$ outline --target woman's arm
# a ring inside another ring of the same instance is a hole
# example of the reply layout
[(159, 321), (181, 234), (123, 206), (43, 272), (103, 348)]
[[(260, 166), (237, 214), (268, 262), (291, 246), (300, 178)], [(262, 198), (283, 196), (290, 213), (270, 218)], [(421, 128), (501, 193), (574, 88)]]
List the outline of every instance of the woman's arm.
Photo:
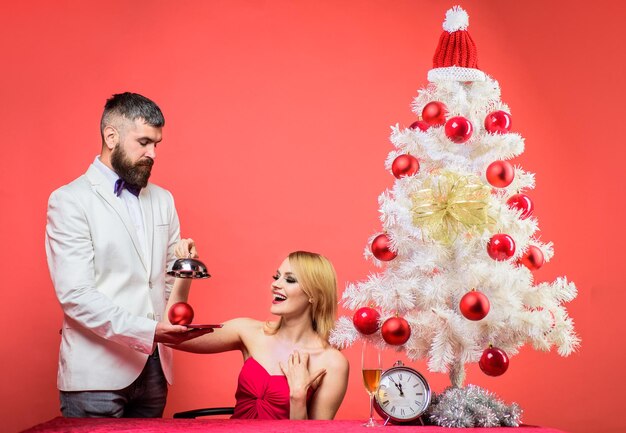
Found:
[[(250, 319), (236, 319), (225, 322), (223, 328), (217, 328), (211, 333), (183, 342), (176, 344), (168, 344), (169, 347), (179, 350), (196, 353), (215, 353), (239, 349), (240, 351), (243, 347), (241, 335), (254, 321)], [(186, 278), (176, 278), (166, 306), (165, 317), (167, 317), (170, 308), (177, 302), (187, 302), (192, 282), (192, 279)], [(198, 258), (195, 243), (192, 239), (182, 239), (176, 246), (175, 251), (176, 258)], [(196, 332), (194, 329), (186, 332)]]
[[(168, 346), (178, 350), (196, 353), (216, 353), (233, 350), (244, 350), (244, 345), (242, 341), (242, 335), (254, 327), (259, 327), (259, 322), (255, 320), (246, 318), (239, 318), (225, 321), (222, 328), (216, 328), (211, 332), (193, 339), (176, 344), (168, 344)], [(167, 304), (166, 311), (175, 303), (187, 301), (191, 285), (191, 279), (183, 279), (177, 278), (174, 284), (170, 297)], [(196, 332), (196, 330), (190, 330), (186, 332)]]
[(213, 332), (179, 344), (169, 346), (175, 349), (195, 353), (218, 353), (233, 350), (245, 351), (246, 349), (242, 339), (242, 335), (250, 331), (253, 327), (258, 327), (260, 322), (247, 318), (238, 318), (224, 322), (222, 328), (216, 328)]
[(313, 396), (308, 415), (308, 419), (316, 419), (329, 420), (334, 418), (344, 398), (347, 389), (349, 372), (349, 363), (343, 354), (337, 350), (333, 349), (328, 355), (328, 361), (326, 364), (326, 373)]

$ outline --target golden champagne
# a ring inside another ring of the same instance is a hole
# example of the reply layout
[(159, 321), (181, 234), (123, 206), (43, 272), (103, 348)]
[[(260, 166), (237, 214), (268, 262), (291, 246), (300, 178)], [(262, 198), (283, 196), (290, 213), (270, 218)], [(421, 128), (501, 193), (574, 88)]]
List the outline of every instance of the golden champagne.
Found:
[(366, 389), (368, 393), (373, 394), (378, 388), (381, 376), (381, 369), (363, 369), (362, 371), (364, 383)]

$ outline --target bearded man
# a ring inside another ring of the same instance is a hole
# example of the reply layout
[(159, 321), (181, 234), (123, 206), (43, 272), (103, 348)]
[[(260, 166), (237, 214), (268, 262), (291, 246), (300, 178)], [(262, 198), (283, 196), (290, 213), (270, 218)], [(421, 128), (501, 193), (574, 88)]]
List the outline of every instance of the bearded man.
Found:
[(63, 312), (57, 383), (60, 392), (61, 412), (65, 417), (161, 417), (166, 401), (168, 383), (172, 383), (172, 350), (161, 343), (179, 343), (204, 334), (208, 330), (190, 330), (183, 326), (170, 324), (164, 311), (174, 279), (165, 274), (175, 260), (174, 249), (180, 238), (179, 222), (172, 195), (166, 190), (148, 182), (165, 121), (162, 112), (154, 102), (138, 94), (128, 92), (114, 95), (106, 102), (100, 125), (102, 141), (101, 151), (84, 175), (51, 193), (48, 204), (46, 234), (46, 253), (52, 281)]

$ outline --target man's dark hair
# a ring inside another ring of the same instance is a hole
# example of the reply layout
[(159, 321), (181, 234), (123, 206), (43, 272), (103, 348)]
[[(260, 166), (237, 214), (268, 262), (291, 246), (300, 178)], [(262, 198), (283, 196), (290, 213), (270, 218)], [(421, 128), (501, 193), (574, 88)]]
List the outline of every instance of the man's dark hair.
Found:
[(134, 121), (139, 118), (144, 120), (147, 124), (156, 127), (163, 127), (165, 123), (164, 117), (159, 107), (151, 100), (137, 93), (125, 92), (126, 93), (115, 94), (109, 99), (106, 102), (102, 116), (100, 128), (102, 137), (104, 138), (104, 129), (106, 125), (111, 123), (112, 116), (122, 116), (130, 121)]

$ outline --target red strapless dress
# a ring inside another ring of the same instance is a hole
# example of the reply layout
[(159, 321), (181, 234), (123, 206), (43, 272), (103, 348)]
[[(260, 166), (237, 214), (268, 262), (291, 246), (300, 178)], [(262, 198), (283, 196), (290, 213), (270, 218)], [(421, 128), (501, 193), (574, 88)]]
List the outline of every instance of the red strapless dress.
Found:
[[(289, 419), (290, 409), (290, 392), (287, 380), (284, 375), (270, 375), (254, 358), (249, 357), (244, 363), (238, 378), (238, 385), (236, 393), (236, 404), (232, 418), (251, 419)], [(309, 401), (312, 394), (310, 392), (307, 400)]]

